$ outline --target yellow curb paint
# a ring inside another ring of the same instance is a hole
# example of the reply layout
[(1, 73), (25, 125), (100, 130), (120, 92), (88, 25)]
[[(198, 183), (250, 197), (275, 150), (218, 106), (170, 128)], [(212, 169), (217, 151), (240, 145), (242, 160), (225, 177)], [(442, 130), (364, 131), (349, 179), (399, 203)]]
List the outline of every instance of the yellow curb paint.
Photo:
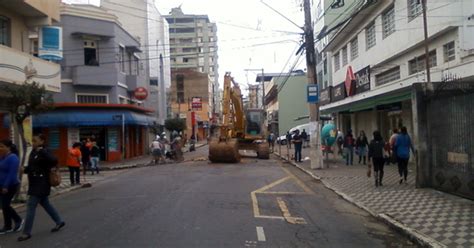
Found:
[(281, 197), (277, 197), (277, 201), (284, 217), (287, 222), (291, 224), (306, 224), (306, 221), (302, 218), (296, 217), (292, 217), (288, 209), (286, 204)]

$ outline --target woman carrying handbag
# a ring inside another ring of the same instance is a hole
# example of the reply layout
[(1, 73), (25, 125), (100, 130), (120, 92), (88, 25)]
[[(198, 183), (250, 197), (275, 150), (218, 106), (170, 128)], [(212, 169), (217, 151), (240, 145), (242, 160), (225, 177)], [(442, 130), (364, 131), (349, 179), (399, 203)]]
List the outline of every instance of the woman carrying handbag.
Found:
[(33, 149), (29, 156), (28, 165), (23, 171), (28, 175), (29, 184), (28, 187), (28, 196), (26, 218), (22, 236), (18, 237), (18, 241), (24, 241), (30, 239), (37, 206), (39, 203), (55, 223), (55, 227), (51, 229), (51, 232), (56, 232), (65, 226), (65, 222), (62, 220), (57, 211), (49, 202), (49, 197), (51, 190), (50, 174), (52, 168), (57, 166), (57, 159), (46, 149), (44, 145), (46, 141), (44, 135), (40, 134), (33, 137)]

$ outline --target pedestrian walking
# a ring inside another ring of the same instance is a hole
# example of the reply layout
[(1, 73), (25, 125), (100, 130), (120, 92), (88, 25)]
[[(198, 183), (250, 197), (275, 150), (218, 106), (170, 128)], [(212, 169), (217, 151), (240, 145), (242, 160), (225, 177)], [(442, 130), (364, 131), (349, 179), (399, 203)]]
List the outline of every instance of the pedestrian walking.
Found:
[(288, 131), (287, 130), (286, 138), (288, 147), (291, 149), (292, 138), (292, 134)]
[(343, 144), (345, 157), (346, 159), (346, 165), (353, 165), (353, 161), (354, 145), (355, 141), (352, 134), (352, 130), (350, 128), (347, 132), (346, 136), (344, 138), (344, 142)]
[[(0, 197), (2, 209), (4, 224), (2, 229), (0, 229), (0, 234), (5, 234), (11, 232), (16, 232), (20, 231), (24, 223), (24, 222), (15, 210), (11, 207), (11, 202), (14, 196), (18, 191), (20, 186), (20, 182), (18, 178), (19, 164), (19, 160), (16, 148), (10, 140), (0, 141), (0, 184), (2, 188)], [(13, 221), (15, 225), (13, 228)]]
[(368, 141), (366, 135), (364, 131), (360, 131), (359, 137), (357, 138), (356, 143), (356, 150), (359, 157), (359, 165), (363, 161), (364, 166), (366, 163), (367, 153)]
[(302, 145), (303, 141), (301, 135), (299, 134), (299, 130), (296, 130), (294, 136), (293, 135), (293, 140), (295, 151), (294, 157), (296, 162), (302, 162), (302, 153), (301, 155), (302, 149)]
[(98, 175), (100, 171), (99, 165), (100, 157), (100, 149), (96, 142), (97, 141), (92, 141), (92, 146), (90, 152), (90, 167), (91, 173), (93, 176), (95, 171)]
[(406, 184), (407, 182), (408, 170), (408, 163), (410, 156), (410, 148), (415, 154), (415, 151), (410, 137), (408, 134), (407, 129), (406, 127), (402, 127), (400, 132), (397, 136), (395, 142), (395, 147), (398, 165), (398, 169), (400, 177), (399, 184), (402, 184), (403, 180)]
[(56, 232), (65, 226), (65, 222), (62, 220), (57, 211), (49, 202), (49, 198), (51, 187), (49, 180), (49, 175), (52, 168), (57, 166), (57, 159), (46, 149), (45, 144), (46, 138), (41, 134), (33, 136), (33, 149), (29, 155), (28, 166), (24, 170), (28, 177), (29, 184), (28, 187), (28, 193), (29, 197), (27, 202), (27, 206), (25, 222), (25, 226), (22, 233), (23, 233), (18, 239), (18, 241), (24, 241), (30, 239), (36, 211), (37, 204), (40, 204), (55, 223), (55, 227), (51, 229), (51, 232)]
[(67, 161), (66, 162), (69, 169), (70, 175), (70, 180), (71, 186), (74, 186), (75, 184), (80, 185), (80, 167), (82, 163), (82, 155), (80, 150), (81, 144), (82, 143), (74, 143), (72, 147), (68, 151)]
[(303, 147), (307, 147), (309, 146), (308, 139), (309, 141), (308, 136), (308, 135), (305, 130), (304, 128), (303, 130), (300, 136), (301, 136), (301, 138), (303, 142)]
[(375, 183), (375, 187), (382, 186), (383, 177), (384, 173), (385, 155), (385, 144), (380, 132), (375, 130), (373, 133), (373, 138), (370, 143), (368, 147), (368, 166), (369, 172), (373, 163), (373, 166)]
[(397, 127), (392, 130), (392, 134), (389, 140), (390, 156), (391, 163), (397, 163), (397, 159), (395, 147), (395, 142), (397, 138), (399, 132)]
[(268, 136), (267, 140), (272, 153), (274, 152), (275, 136), (275, 135), (272, 131)]
[(87, 138), (82, 141), (80, 148), (82, 158), (81, 160), (83, 168), (83, 175), (86, 175), (86, 171), (88, 171), (90, 166), (90, 152), (92, 145), (90, 138)]

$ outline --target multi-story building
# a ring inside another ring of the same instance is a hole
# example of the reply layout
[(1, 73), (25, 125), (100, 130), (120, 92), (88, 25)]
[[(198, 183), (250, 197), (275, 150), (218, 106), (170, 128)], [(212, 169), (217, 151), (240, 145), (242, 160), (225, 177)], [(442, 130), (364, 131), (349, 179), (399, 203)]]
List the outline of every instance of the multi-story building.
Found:
[(321, 89), (327, 88), (332, 80), (332, 68), (331, 59), (332, 55), (330, 51), (322, 52), (325, 47), (340, 27), (340, 23), (346, 20), (350, 19), (351, 14), (365, 2), (363, 1), (349, 0), (342, 1), (324, 0), (313, 1), (312, 8), (312, 14), (314, 26), (314, 37), (316, 37), (316, 43), (315, 43), (317, 62), (317, 79)]
[[(418, 111), (413, 102), (432, 104), (435, 100), (442, 99), (442, 90), (454, 88), (462, 82), (473, 82), (474, 75), (474, 1), (466, 0), (448, 2), (439, 0), (427, 1), (427, 10), (428, 54), (425, 53), (424, 28), (422, 13), (422, 1), (412, 0), (396, 0), (394, 1), (368, 1), (357, 9), (357, 13), (334, 34), (323, 51), (331, 53), (332, 79), (329, 87), (321, 92), (321, 112), (333, 114), (337, 119), (338, 126), (345, 131), (351, 129), (357, 134), (363, 130), (369, 135), (375, 130), (380, 130), (384, 138), (388, 139), (391, 129), (405, 126), (419, 149), (428, 157), (436, 153), (427, 164), (420, 163), (417, 172), (417, 183), (430, 182), (424, 185), (443, 185), (443, 178), (460, 183), (449, 186), (451, 191), (462, 190), (468, 191), (462, 182), (471, 163), (467, 159), (472, 153), (472, 145), (452, 136), (460, 130), (468, 130), (472, 128), (464, 118), (469, 111), (468, 102), (460, 102), (454, 98), (445, 102), (444, 106), (432, 110), (436, 113), (429, 123), (424, 122), (420, 124), (420, 120), (426, 120), (425, 114)], [(417, 101), (417, 95), (412, 93), (414, 84), (425, 85), (425, 92), (434, 92), (433, 96)], [(431, 82), (442, 85), (433, 89), (432, 84), (427, 84), (425, 56), (428, 56), (428, 63), (430, 68)], [(420, 131), (430, 134), (431, 141), (427, 143), (424, 134), (420, 136)], [(434, 134), (445, 135), (442, 139), (434, 139)], [(438, 120), (446, 121), (442, 124), (432, 126)], [(460, 90), (458, 98), (466, 93)], [(456, 128), (452, 129), (446, 128), (456, 124)], [(437, 173), (432, 172), (433, 167), (437, 169)], [(438, 148), (446, 146), (443, 151)], [(430, 173), (436, 177), (429, 177)], [(444, 162), (438, 165), (439, 160)]]
[(73, 143), (89, 138), (95, 139), (101, 150), (101, 160), (111, 161), (143, 155), (147, 144), (148, 125), (152, 124), (156, 119), (152, 114), (153, 110), (144, 108), (143, 102), (135, 97), (134, 92), (140, 82), (144, 82), (146, 77), (145, 71), (140, 62), (140, 43), (122, 27), (116, 16), (99, 7), (88, 5), (61, 5), (61, 24), (63, 31), (64, 57), (61, 62), (61, 92), (54, 94), (55, 109), (46, 113), (40, 114), (34, 117), (33, 124), (35, 129), (40, 129), (48, 136), (49, 148), (58, 156), (60, 163), (64, 164), (67, 158), (67, 150)]
[[(191, 137), (194, 124), (195, 134), (197, 139), (204, 139), (208, 137), (210, 125), (210, 117), (211, 107), (208, 88), (212, 84), (208, 74), (196, 71), (193, 69), (174, 69), (172, 72), (172, 83), (170, 88), (171, 112), (175, 115), (172, 117), (186, 119), (187, 127), (186, 132), (189, 138)], [(192, 115), (194, 115), (194, 123), (192, 123), (193, 119)]]
[(101, 6), (111, 13), (117, 16), (124, 29), (137, 39), (140, 43), (140, 50), (137, 54), (140, 59), (140, 65), (145, 71), (145, 78), (144, 82), (139, 82), (138, 86), (147, 88), (149, 92), (149, 97), (145, 102), (145, 106), (154, 110), (158, 120), (158, 124), (164, 125), (164, 121), (168, 116), (166, 104), (166, 88), (170, 87), (171, 81), (169, 43), (169, 31), (168, 24), (155, 5), (155, 1), (151, 0), (136, 1), (122, 0), (105, 0), (101, 2)]
[(217, 28), (216, 24), (209, 21), (208, 15), (196, 15), (184, 14), (179, 6), (172, 9), (169, 15), (165, 16), (169, 24), (171, 60), (171, 65), (172, 69), (193, 69), (199, 72), (209, 74), (211, 81), (209, 88), (209, 101), (212, 117), (219, 112), (219, 106), (220, 101), (218, 92), (219, 90), (218, 57), (217, 53), (218, 49), (217, 42)]
[[(366, 4), (361, 11), (348, 22), (329, 42), (324, 51), (331, 52), (332, 75), (331, 94), (326, 94), (325, 105), (320, 108), (324, 112), (337, 114), (340, 126), (345, 130), (351, 128), (357, 132), (364, 129), (367, 133), (379, 128), (386, 138), (389, 134), (389, 129), (405, 126), (412, 130), (410, 86), (416, 82), (426, 82), (426, 75), (424, 67), (423, 24), (421, 13), (421, 1), (403, 0), (387, 2), (380, 1)], [(441, 81), (448, 73), (455, 74), (460, 78), (471, 77), (474, 73), (470, 68), (474, 66), (472, 52), (474, 45), (472, 37), (472, 21), (473, 5), (472, 1), (460, 1), (448, 4), (440, 1), (430, 1), (428, 5), (428, 23), (431, 78), (433, 82)], [(345, 85), (348, 74), (355, 77), (357, 83)]]
[[(39, 29), (43, 27), (53, 25), (60, 20), (59, 8), (60, 4), (59, 0), (44, 1), (38, 0), (20, 0), (16, 1), (0, 1), (0, 87), (6, 86), (11, 87), (22, 84), (27, 81), (32, 82), (34, 81), (44, 86), (48, 92), (58, 92), (61, 90), (60, 79), (60, 67), (58, 64), (42, 59), (38, 57), (38, 42), (42, 37)], [(0, 91), (0, 139), (13, 138), (18, 143), (18, 133), (13, 130), (11, 121), (12, 119), (8, 113), (11, 107), (8, 101), (8, 96), (4, 91)], [(61, 42), (59, 34), (56, 40), (58, 46)], [(26, 133), (32, 133), (31, 128), (27, 128)]]
[(251, 84), (249, 84), (248, 87), (248, 108), (261, 109), (262, 107), (262, 100), (263, 102), (262, 95), (262, 89), (261, 85)]

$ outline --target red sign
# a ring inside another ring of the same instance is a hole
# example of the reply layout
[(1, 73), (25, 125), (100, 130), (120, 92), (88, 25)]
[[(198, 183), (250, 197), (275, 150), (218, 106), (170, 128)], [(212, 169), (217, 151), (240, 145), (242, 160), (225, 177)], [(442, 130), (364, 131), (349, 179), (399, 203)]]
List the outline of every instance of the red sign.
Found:
[(200, 97), (193, 97), (192, 100), (192, 109), (200, 110), (202, 107), (202, 98)]
[(355, 94), (355, 81), (356, 79), (351, 66), (348, 66), (346, 74), (345, 84), (346, 92), (347, 96), (351, 96)]
[(146, 99), (148, 95), (148, 90), (147, 92), (146, 88), (142, 87), (139, 87), (135, 89), (134, 93), (134, 97), (139, 100), (144, 100)]

